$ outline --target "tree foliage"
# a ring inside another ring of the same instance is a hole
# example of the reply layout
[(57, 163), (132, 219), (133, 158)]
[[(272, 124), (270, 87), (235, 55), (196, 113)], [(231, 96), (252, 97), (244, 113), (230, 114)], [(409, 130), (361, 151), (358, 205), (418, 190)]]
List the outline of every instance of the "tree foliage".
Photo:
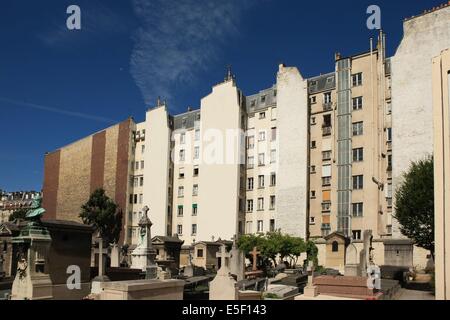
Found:
[(8, 220), (11, 222), (20, 219), (24, 220), (28, 211), (27, 209), (20, 209), (15, 211), (9, 216)]
[(402, 183), (396, 192), (395, 210), (396, 212), (395, 217), (400, 224), (400, 230), (403, 235), (414, 241), (416, 245), (430, 251), (434, 256), (434, 166), (432, 157), (427, 158), (412, 164), (408, 171), (404, 174)]
[(82, 211), (80, 217), (84, 223), (94, 226), (106, 243), (117, 243), (119, 239), (122, 227), (122, 212), (114, 202), (108, 197), (103, 189), (96, 189), (91, 195), (88, 201), (81, 207)]
[(271, 232), (264, 235), (255, 235), (251, 234), (240, 237), (238, 244), (239, 249), (248, 254), (256, 247), (261, 253), (260, 255), (266, 260), (270, 260), (276, 267), (279, 261), (283, 262), (289, 259), (288, 263), (291, 267), (296, 265), (300, 256), (305, 252), (307, 247), (303, 239), (285, 235), (280, 232)]

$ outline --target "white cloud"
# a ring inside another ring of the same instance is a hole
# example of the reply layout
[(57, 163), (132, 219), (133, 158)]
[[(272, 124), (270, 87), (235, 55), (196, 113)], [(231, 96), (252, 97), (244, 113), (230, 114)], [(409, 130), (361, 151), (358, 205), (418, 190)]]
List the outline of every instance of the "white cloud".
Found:
[(173, 91), (176, 86), (194, 83), (199, 71), (204, 70), (219, 57), (221, 47), (239, 34), (239, 24), (243, 11), (251, 5), (252, 0), (180, 0), (176, 1), (158, 0), (134, 0), (133, 4), (135, 13), (141, 25), (134, 35), (134, 47), (131, 58), (131, 73), (143, 96), (145, 103), (153, 104), (159, 96), (170, 100)]

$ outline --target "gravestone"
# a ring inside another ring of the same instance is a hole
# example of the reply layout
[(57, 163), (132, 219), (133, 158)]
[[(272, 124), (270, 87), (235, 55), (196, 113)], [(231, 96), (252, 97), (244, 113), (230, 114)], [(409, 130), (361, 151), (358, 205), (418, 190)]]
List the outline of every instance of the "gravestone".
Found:
[(189, 251), (188, 261), (188, 265), (184, 267), (183, 274), (185, 277), (190, 278), (194, 276), (194, 267), (192, 263), (193, 258), (192, 255), (191, 251)]
[(278, 284), (270, 284), (267, 289), (265, 293), (268, 294), (274, 294), (277, 296), (281, 299), (294, 296), (294, 295), (298, 294), (299, 290), (299, 288), (295, 286), (284, 285)]
[(111, 266), (112, 268), (116, 268), (120, 267), (120, 252), (119, 248), (117, 244), (111, 244)]
[(358, 252), (356, 246), (352, 243), (350, 243), (346, 249), (345, 264), (345, 276), (359, 276), (360, 274), (358, 259)]
[(358, 275), (362, 277), (367, 277), (367, 270), (369, 266), (373, 263), (372, 256), (372, 241), (373, 237), (372, 234), (372, 230), (365, 230), (363, 234), (363, 248), (360, 253), (359, 270), (360, 274)]
[(310, 261), (309, 260), (307, 269), (308, 273), (308, 283), (306, 287), (304, 289), (304, 295), (307, 297), (316, 297), (318, 294), (318, 287), (314, 285), (314, 266), (313, 262)]
[(258, 271), (257, 266), (257, 260), (258, 256), (261, 252), (257, 250), (257, 247), (254, 247), (252, 251), (249, 253), (251, 254), (253, 259), (252, 260), (252, 271)]
[(95, 294), (99, 294), (101, 291), (101, 283), (110, 281), (110, 280), (106, 275), (106, 262), (104, 258), (103, 249), (103, 239), (100, 233), (99, 231), (97, 237), (99, 245), (98, 262), (99, 263), (98, 270), (98, 276), (97, 276), (92, 280), (91, 287), (91, 293)]
[(245, 258), (243, 252), (238, 248), (236, 240), (236, 236), (234, 236), (233, 239), (233, 243), (232, 248), (230, 252), (230, 271), (232, 275), (236, 276), (238, 282), (244, 279), (245, 279)]
[(230, 270), (227, 261), (230, 257), (230, 254), (226, 252), (225, 244), (221, 246), (221, 251), (215, 255), (221, 260), (221, 267), (218, 271), (216, 276), (213, 281), (210, 282), (209, 287), (210, 285), (209, 296), (209, 300), (236, 300), (237, 298), (236, 282), (230, 274)]
[(139, 231), (140, 239), (139, 244), (136, 248), (132, 253), (132, 269), (140, 269), (144, 271), (146, 275), (146, 279), (153, 279), (157, 278), (157, 265), (155, 264), (156, 250), (153, 249), (151, 238), (151, 230), (152, 223), (148, 217), (149, 208), (147, 206), (143, 208), (143, 215), (139, 223)]

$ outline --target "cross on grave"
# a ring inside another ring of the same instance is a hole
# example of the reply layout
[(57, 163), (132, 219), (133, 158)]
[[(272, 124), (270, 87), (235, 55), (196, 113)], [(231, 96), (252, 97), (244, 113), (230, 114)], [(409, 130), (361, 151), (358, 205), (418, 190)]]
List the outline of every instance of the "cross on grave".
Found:
[(228, 274), (229, 272), (229, 268), (227, 263), (227, 259), (229, 259), (231, 255), (226, 250), (226, 246), (224, 245), (222, 245), (220, 250), (221, 251), (216, 253), (216, 257), (221, 259), (221, 267), (218, 272), (219, 273), (224, 273)]
[(262, 252), (258, 251), (257, 252), (257, 247), (254, 247), (252, 251), (249, 253), (252, 255), (253, 259), (253, 266), (252, 271), (257, 271), (257, 259), (258, 255)]

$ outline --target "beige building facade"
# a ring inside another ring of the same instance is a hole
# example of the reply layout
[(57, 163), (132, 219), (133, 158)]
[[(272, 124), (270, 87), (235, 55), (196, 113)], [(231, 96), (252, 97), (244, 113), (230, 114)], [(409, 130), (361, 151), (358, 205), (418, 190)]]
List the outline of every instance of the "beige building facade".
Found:
[(433, 68), (432, 72), (433, 80), (433, 104), (434, 134), (435, 188), (435, 266), (436, 298), (440, 300), (450, 300), (450, 258), (447, 253), (450, 246), (449, 232), (450, 228), (450, 50), (445, 50), (438, 56), (433, 59)]

